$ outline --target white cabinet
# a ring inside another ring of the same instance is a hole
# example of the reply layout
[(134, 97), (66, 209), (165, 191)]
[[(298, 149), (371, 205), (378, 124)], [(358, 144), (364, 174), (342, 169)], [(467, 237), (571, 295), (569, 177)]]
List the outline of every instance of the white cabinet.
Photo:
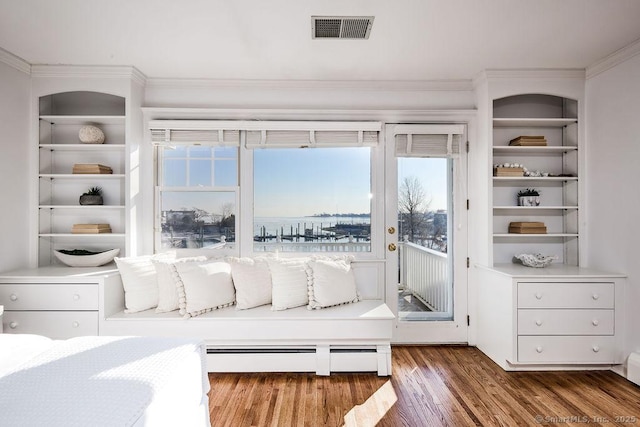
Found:
[(623, 320), (624, 276), (599, 272), (575, 266), (557, 265), (539, 269), (508, 264), (492, 267), (475, 267), (479, 278), (478, 335), (477, 346), (503, 368), (509, 370), (575, 369), (595, 368), (623, 363), (622, 344), (624, 324)]
[(108, 278), (116, 274), (114, 267), (71, 269), (59, 266), (51, 266), (4, 273), (0, 278), (0, 301), (5, 306), (2, 321), (4, 333), (22, 333), (43, 335), (56, 339), (64, 339), (76, 336), (89, 335), (99, 335), (99, 318), (101, 310), (100, 288)]
[[(58, 263), (53, 254), (55, 249), (82, 249), (96, 251), (119, 248), (123, 256), (125, 251), (126, 221), (126, 158), (125, 99), (114, 95), (92, 92), (68, 92), (39, 97), (38, 185), (38, 266), (45, 266)], [(79, 130), (85, 125), (93, 125), (101, 129), (105, 136), (103, 144), (86, 144), (79, 141)], [(92, 234), (72, 234), (72, 226), (79, 223), (110, 224), (112, 233)], [(79, 196), (93, 187), (101, 187), (103, 194), (103, 205), (79, 205)], [(78, 164), (96, 164), (108, 166), (113, 170), (111, 174), (73, 174), (73, 167)]]
[[(492, 136), (492, 165), (521, 165), (530, 172), (532, 176), (492, 176), (492, 224), (493, 264), (511, 262), (514, 255), (522, 253), (539, 253), (558, 256), (558, 262), (570, 265), (578, 265), (579, 209), (579, 146), (577, 101), (556, 96), (532, 94), (505, 97), (493, 101)], [(508, 231), (511, 222), (543, 222), (547, 232), (516, 234)], [(535, 188), (540, 194), (540, 204), (536, 206), (518, 206), (518, 191)], [(545, 138), (546, 146), (512, 146), (510, 141), (520, 136), (539, 136)]]

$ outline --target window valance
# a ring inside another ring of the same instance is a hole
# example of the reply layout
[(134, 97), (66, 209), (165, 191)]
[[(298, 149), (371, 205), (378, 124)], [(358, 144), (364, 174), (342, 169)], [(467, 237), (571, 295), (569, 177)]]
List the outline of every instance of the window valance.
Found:
[(396, 156), (401, 157), (427, 157), (454, 158), (459, 156), (462, 150), (463, 137), (465, 133), (465, 125), (424, 124), (418, 125), (397, 125), (394, 129), (394, 135), (396, 143)]
[(252, 122), (247, 128), (246, 148), (287, 148), (310, 147), (339, 147), (376, 146), (379, 141), (379, 136), (382, 126), (380, 122), (333, 122), (281, 121)]
[(151, 135), (151, 142), (155, 145), (203, 145), (226, 146), (240, 146), (240, 122), (234, 121), (194, 120), (153, 120), (149, 122), (149, 127)]

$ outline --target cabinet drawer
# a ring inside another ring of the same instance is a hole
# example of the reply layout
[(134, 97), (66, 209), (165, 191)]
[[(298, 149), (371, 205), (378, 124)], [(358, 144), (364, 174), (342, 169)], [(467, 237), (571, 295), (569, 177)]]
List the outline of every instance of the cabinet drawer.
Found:
[(615, 344), (613, 336), (518, 336), (518, 361), (524, 363), (528, 362), (571, 363), (589, 364), (594, 363), (615, 363)]
[(3, 318), (3, 325), (4, 333), (14, 333), (35, 334), (47, 336), (54, 339), (64, 339), (76, 336), (89, 335), (98, 335), (98, 312), (81, 311), (77, 312), (35, 311), (5, 311)]
[(574, 308), (597, 309), (614, 309), (614, 283), (540, 283), (518, 282), (518, 308)]
[(614, 335), (614, 310), (585, 310), (575, 309), (571, 310), (561, 309), (518, 309), (518, 335)]
[(5, 310), (98, 310), (98, 286), (93, 284), (8, 284), (6, 285), (0, 285), (0, 300), (5, 306)]

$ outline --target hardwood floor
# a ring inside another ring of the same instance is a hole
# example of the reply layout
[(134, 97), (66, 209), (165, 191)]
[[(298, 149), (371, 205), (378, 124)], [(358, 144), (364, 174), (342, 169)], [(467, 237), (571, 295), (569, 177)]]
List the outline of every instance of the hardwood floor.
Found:
[(476, 426), (594, 425), (623, 426), (640, 425), (640, 388), (609, 371), (562, 372), (505, 372), (475, 348), (459, 346), (393, 346), (393, 377), (379, 377), (374, 374), (333, 374), (329, 377), (320, 377), (310, 374), (211, 374), (210, 410), (212, 426), (408, 426)]

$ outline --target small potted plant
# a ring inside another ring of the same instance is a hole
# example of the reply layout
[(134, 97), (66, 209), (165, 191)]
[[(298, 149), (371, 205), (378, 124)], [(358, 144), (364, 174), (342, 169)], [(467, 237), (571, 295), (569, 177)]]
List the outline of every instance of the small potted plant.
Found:
[(538, 190), (534, 189), (526, 188), (528, 189), (520, 190), (517, 194), (518, 206), (540, 206), (540, 194)]
[(91, 187), (84, 193), (80, 196), (79, 201), (80, 205), (103, 205), (102, 189), (99, 187)]

